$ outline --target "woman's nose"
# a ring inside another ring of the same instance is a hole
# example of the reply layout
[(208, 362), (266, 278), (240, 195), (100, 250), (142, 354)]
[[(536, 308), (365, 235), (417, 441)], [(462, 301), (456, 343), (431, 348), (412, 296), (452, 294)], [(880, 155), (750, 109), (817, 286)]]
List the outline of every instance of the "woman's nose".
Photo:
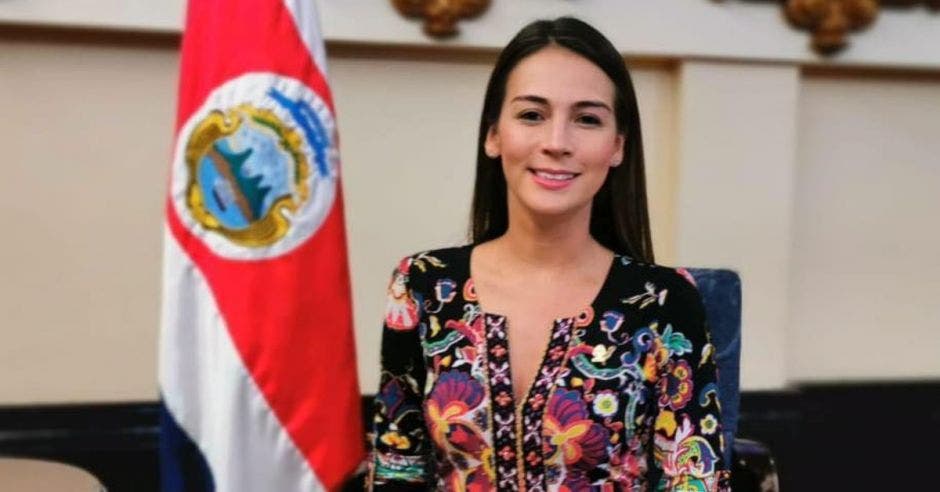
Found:
[(570, 129), (568, 123), (560, 119), (551, 120), (550, 125), (546, 125), (546, 132), (543, 143), (543, 152), (546, 154), (556, 158), (566, 156), (571, 154)]

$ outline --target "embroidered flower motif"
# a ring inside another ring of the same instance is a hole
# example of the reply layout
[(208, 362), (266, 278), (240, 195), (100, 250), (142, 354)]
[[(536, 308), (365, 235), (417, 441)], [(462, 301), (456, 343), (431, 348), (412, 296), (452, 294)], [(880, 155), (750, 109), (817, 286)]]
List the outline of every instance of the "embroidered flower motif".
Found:
[(646, 344), (644, 348), (646, 352), (646, 356), (642, 361), (642, 371), (645, 380), (651, 382), (656, 380), (660, 373), (660, 369), (666, 366), (669, 362), (669, 351), (662, 338), (656, 331), (658, 325), (654, 323), (644, 331), (649, 337), (645, 338)]
[(442, 303), (447, 303), (453, 300), (456, 295), (456, 282), (450, 279), (441, 279), (436, 282), (435, 289), (435, 294), (436, 300)]
[(622, 300), (621, 302), (633, 305), (639, 302), (639, 309), (643, 309), (654, 302), (659, 304), (660, 306), (664, 305), (667, 294), (667, 289), (663, 289), (657, 292), (657, 287), (651, 282), (646, 282), (644, 286), (645, 292), (630, 297)]
[(545, 403), (545, 396), (541, 393), (537, 393), (530, 398), (529, 398), (528, 402), (531, 407), (534, 411), (538, 411)]
[(599, 392), (598, 392), (594, 399), (593, 406), (594, 413), (603, 417), (609, 417), (614, 415), (618, 411), (619, 406), (617, 394), (613, 391), (609, 390), (604, 390)]
[(667, 406), (675, 410), (679, 410), (685, 407), (692, 397), (693, 389), (692, 372), (687, 361), (683, 359), (671, 365), (667, 373), (658, 381), (658, 388), (660, 393), (659, 400), (660, 405), (664, 407)]
[(388, 291), (385, 320), (388, 327), (397, 331), (406, 331), (414, 329), (418, 323), (418, 305), (409, 294), (407, 287), (408, 273), (411, 262), (410, 258), (404, 258), (393, 276), (387, 290)]
[(470, 278), (464, 283), (462, 291), (462, 295), (465, 300), (469, 302), (473, 302), (477, 300), (477, 296), (472, 278)]
[(513, 447), (507, 446), (502, 447), (498, 454), (501, 458), (507, 461), (511, 461), (515, 458), (515, 454), (512, 448)]
[(481, 431), (467, 414), (481, 404), (485, 393), (481, 384), (464, 372), (457, 371), (450, 371), (442, 373), (428, 397), (426, 408), (426, 416), (430, 433), (434, 441), (443, 448), (455, 450), (470, 456), (478, 458), (486, 444)]
[(679, 356), (692, 351), (692, 344), (680, 331), (673, 332), (673, 328), (671, 324), (667, 324), (665, 329), (661, 337), (663, 346), (668, 349), (669, 353), (672, 355)]
[(459, 358), (469, 364), (473, 364), (477, 361), (478, 353), (476, 346), (467, 346), (461, 348), (457, 351)]
[(645, 445), (640, 441), (639, 436), (634, 435), (625, 442), (626, 446), (615, 446), (610, 453), (610, 477), (613, 482), (625, 482), (630, 483), (640, 477), (645, 476), (647, 469)]
[(559, 389), (551, 395), (544, 417), (543, 428), (547, 449), (546, 461), (555, 461), (560, 456), (566, 465), (570, 465), (576, 468), (591, 469), (603, 460), (606, 454), (606, 443), (608, 439), (608, 432), (601, 426), (589, 419), (586, 407), (579, 392)]
[(427, 272), (429, 265), (437, 268), (445, 268), (447, 265), (438, 258), (429, 254), (431, 252), (423, 252), (416, 255), (413, 262), (416, 267), (423, 272)]
[(480, 492), (494, 490), (492, 479), (495, 478), (495, 473), (489, 474), (492, 470), (489, 466), (489, 460), (485, 460), (471, 472), (467, 476), (465, 485), (461, 484), (459, 488), (453, 490), (466, 490), (469, 492)]
[(445, 328), (459, 332), (462, 335), (475, 346), (484, 343), (484, 335), (483, 322), (481, 317), (477, 317), (471, 324), (462, 319), (458, 320), (447, 320), (445, 323)]
[(717, 465), (718, 457), (708, 441), (702, 437), (694, 434), (692, 425), (687, 416), (685, 416), (681, 425), (677, 430), (675, 439), (668, 448), (663, 449), (663, 466), (664, 476), (675, 477), (687, 477), (704, 478), (713, 476)]
[[(684, 415), (682, 425), (678, 427), (675, 437), (668, 437), (657, 432), (654, 437), (653, 451), (663, 470), (663, 474), (657, 487), (658, 491), (672, 489), (683, 490), (703, 490), (711, 490), (699, 479), (706, 475), (700, 472), (713, 471), (716, 456), (707, 442), (701, 437), (692, 435), (692, 426), (687, 416)], [(701, 466), (695, 466), (701, 460)]]
[(658, 413), (655, 423), (655, 431), (660, 432), (667, 437), (672, 437), (675, 433), (677, 425), (674, 412), (667, 410), (663, 410)]
[(385, 444), (396, 449), (403, 450), (408, 449), (411, 445), (410, 440), (405, 436), (403, 436), (396, 432), (387, 432), (381, 436), (380, 440)]
[(650, 342), (649, 353), (654, 360), (656, 367), (661, 368), (665, 366), (669, 361), (670, 352), (668, 347), (661, 336), (657, 333), (658, 326), (657, 322), (651, 325), (654, 334)]
[(533, 466), (537, 465), (540, 459), (538, 455), (535, 451), (531, 451), (526, 455), (525, 460), (531, 465), (529, 466)]
[(713, 435), (716, 431), (718, 427), (718, 420), (711, 414), (709, 414), (700, 420), (700, 428), (703, 434), (708, 435)]
[(498, 395), (493, 398), (499, 406), (505, 406), (509, 404), (512, 400), (510, 395), (505, 391), (501, 391)]
[(592, 353), (592, 357), (591, 362), (605, 364), (607, 361), (613, 354), (615, 350), (615, 346), (606, 347), (602, 344), (598, 344), (593, 348)]
[(704, 408), (710, 405), (715, 405), (720, 411), (720, 403), (718, 395), (718, 385), (714, 382), (710, 382), (700, 389), (698, 400), (699, 405)]
[(610, 310), (603, 313), (600, 320), (600, 327), (603, 332), (606, 333), (608, 340), (612, 343), (622, 343), (629, 335), (625, 333), (618, 336), (617, 333), (621, 327), (625, 318), (624, 314), (617, 311)]

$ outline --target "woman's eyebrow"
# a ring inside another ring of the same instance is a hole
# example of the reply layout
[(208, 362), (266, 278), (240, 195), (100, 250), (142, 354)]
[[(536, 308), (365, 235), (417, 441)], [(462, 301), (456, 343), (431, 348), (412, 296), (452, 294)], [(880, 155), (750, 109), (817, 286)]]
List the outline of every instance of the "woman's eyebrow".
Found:
[(584, 101), (580, 101), (574, 104), (574, 108), (596, 108), (605, 109), (610, 112), (613, 112), (609, 105), (601, 101), (589, 100)]
[[(614, 112), (609, 105), (601, 101), (595, 100), (586, 100), (577, 102), (572, 106), (577, 109), (588, 108), (595, 108), (606, 109), (607, 111)], [(513, 98), (510, 102), (527, 101), (542, 105), (550, 105), (547, 99), (543, 97), (535, 95), (521, 95)]]
[(547, 105), (549, 104), (547, 99), (543, 97), (534, 95), (521, 95), (513, 98), (510, 102), (522, 101), (526, 101), (535, 103), (543, 105)]

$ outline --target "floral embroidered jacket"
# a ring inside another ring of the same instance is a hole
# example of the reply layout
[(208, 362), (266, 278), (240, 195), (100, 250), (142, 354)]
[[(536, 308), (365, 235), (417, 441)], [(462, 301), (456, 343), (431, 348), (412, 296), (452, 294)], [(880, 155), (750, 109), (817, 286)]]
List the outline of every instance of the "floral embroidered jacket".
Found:
[(729, 491), (729, 474), (723, 461), (713, 344), (709, 341), (701, 299), (690, 275), (684, 270), (640, 263), (617, 254), (596, 300), (573, 318), (555, 319), (539, 370), (524, 401), (514, 401), (509, 363), (506, 318), (480, 309), (469, 272), (471, 245), (416, 254), (403, 259), (391, 278), (383, 333), (381, 382), (375, 405), (369, 487), (376, 490), (569, 491), (599, 490)]

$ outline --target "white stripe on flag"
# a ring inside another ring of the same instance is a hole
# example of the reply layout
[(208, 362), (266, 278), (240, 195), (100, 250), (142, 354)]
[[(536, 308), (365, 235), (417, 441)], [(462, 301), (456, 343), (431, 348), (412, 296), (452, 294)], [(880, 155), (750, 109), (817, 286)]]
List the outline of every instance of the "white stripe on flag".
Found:
[(319, 70), (326, 80), (327, 77), (327, 66), (323, 40), (321, 36), (318, 13), (316, 6), (312, 0), (284, 0), (285, 6), (291, 14), (298, 31), (304, 43), (311, 54)]
[(183, 430), (196, 444), (210, 466), (217, 491), (234, 492), (281, 491), (320, 491), (325, 489), (276, 417), (245, 367), (232, 341), (214, 298), (203, 275), (179, 246), (169, 230), (165, 229), (164, 245), (163, 300), (159, 378), (165, 405)]

